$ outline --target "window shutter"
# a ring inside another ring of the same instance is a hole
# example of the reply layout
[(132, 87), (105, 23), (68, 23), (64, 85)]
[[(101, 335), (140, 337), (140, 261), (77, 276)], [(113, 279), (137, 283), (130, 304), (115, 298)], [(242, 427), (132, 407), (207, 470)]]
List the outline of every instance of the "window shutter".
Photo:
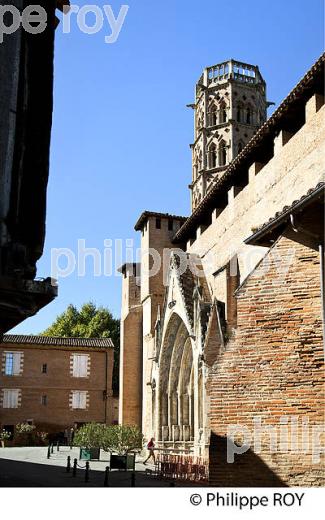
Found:
[(14, 354), (13, 352), (13, 375), (19, 375), (20, 373), (21, 357), (21, 353), (19, 353), (15, 352)]
[(82, 409), (86, 409), (86, 397), (87, 393), (85, 392), (80, 392), (80, 408)]
[(80, 377), (87, 377), (88, 358), (88, 355), (84, 355), (80, 356)]
[(3, 390), (3, 408), (18, 408), (18, 395), (19, 391), (17, 390)]
[(9, 408), (9, 395), (7, 390), (3, 390), (3, 408)]
[(73, 357), (73, 377), (80, 377), (79, 375), (80, 369), (79, 356), (76, 354), (74, 354)]
[(88, 355), (84, 355), (74, 354), (73, 359), (73, 377), (79, 377), (77, 378), (83, 377), (87, 377), (88, 359)]
[(78, 403), (79, 401), (78, 394), (79, 396), (78, 392), (73, 392), (72, 401), (72, 405), (73, 409), (77, 409), (78, 407)]
[(9, 399), (10, 408), (17, 408), (18, 406), (18, 391), (16, 390), (11, 390), (10, 393), (10, 401)]

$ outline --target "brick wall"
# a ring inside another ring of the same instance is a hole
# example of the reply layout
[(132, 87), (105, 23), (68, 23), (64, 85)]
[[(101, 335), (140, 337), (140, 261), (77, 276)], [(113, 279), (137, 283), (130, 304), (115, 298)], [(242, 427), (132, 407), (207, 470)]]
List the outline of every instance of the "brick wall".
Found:
[(121, 343), (120, 366), (120, 383), (119, 385), (120, 399), (119, 420), (120, 424), (137, 426), (141, 429), (142, 421), (142, 321), (142, 306), (135, 306), (129, 310), (129, 314), (121, 321)]
[[(91, 422), (91, 421), (112, 423), (113, 418), (112, 378), (113, 360), (113, 349), (99, 351), (83, 349), (66, 349), (62, 347), (55, 348), (51, 347), (43, 348), (28, 345), (6, 344), (0, 345), (0, 356), (3, 360), (3, 352), (24, 352), (23, 367), (19, 376), (6, 376), (2, 367), (0, 390), (1, 395), (3, 389), (21, 389), (21, 400), (19, 408), (3, 408), (0, 402), (0, 426), (17, 424), (17, 423), (32, 419), (35, 425), (49, 432), (60, 431), (68, 426), (72, 426), (76, 423)], [(71, 353), (89, 354), (89, 369), (88, 378), (76, 378), (71, 376), (70, 369)], [(87, 409), (71, 409), (71, 394), (73, 390), (87, 391)], [(42, 373), (42, 365), (47, 364), (47, 373)], [(42, 404), (42, 396), (47, 396), (47, 405)], [(108, 399), (103, 399), (105, 391)]]
[[(210, 371), (208, 386), (210, 397), (210, 420), (212, 433), (210, 452), (210, 477), (212, 485), (223, 486), (323, 485), (323, 466), (312, 461), (311, 448), (307, 446), (306, 453), (295, 452), (295, 446), (288, 439), (288, 452), (282, 448), (279, 452), (280, 430), (280, 416), (287, 420), (289, 435), (294, 434), (295, 428), (292, 418), (297, 421), (298, 437), (298, 450), (302, 450), (302, 435), (310, 440), (312, 426), (324, 424), (324, 384), (319, 260), (317, 252), (282, 237), (268, 253), (239, 289), (237, 293), (238, 327), (234, 337), (230, 340)], [(228, 425), (242, 424), (252, 431), (254, 417), (261, 417), (263, 426), (273, 426), (277, 436), (277, 452), (270, 454), (270, 433), (261, 434), (261, 452), (252, 446), (245, 454), (236, 456), (233, 465), (226, 462), (226, 438)], [(303, 431), (303, 421), (309, 421), (307, 425)]]

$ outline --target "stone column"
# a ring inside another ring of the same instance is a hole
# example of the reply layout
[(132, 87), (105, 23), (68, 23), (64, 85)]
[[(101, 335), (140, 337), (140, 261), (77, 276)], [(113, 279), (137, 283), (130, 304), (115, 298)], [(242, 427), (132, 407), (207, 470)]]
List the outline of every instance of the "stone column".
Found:
[(182, 420), (182, 424), (187, 425), (191, 424), (190, 423), (189, 410), (189, 401), (190, 401), (188, 392), (187, 394), (183, 394), (182, 398), (183, 414)]
[[(163, 428), (166, 433), (166, 427), (167, 429), (169, 424), (168, 415), (168, 395), (164, 393), (164, 394), (161, 395), (160, 404), (160, 412), (161, 422), (159, 430), (162, 432)], [(163, 433), (162, 435), (162, 440), (165, 440)]]
[(178, 395), (175, 391), (169, 395), (169, 412), (170, 410), (169, 419), (169, 426), (177, 425), (178, 423)]

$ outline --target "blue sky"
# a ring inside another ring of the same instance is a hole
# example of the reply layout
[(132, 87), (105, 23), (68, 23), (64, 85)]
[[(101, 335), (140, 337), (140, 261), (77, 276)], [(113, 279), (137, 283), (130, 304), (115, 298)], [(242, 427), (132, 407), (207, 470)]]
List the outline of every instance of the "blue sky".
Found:
[[(47, 235), (44, 253), (38, 267), (38, 276), (45, 277), (51, 273), (51, 248), (70, 248), (76, 255), (78, 239), (84, 239), (87, 247), (104, 251), (104, 240), (119, 240), (134, 239), (136, 247), (139, 238), (132, 228), (140, 213), (146, 209), (188, 215), (190, 204), (188, 185), (191, 178), (191, 159), (189, 145), (193, 139), (193, 112), (185, 107), (194, 100), (194, 85), (204, 67), (231, 58), (258, 65), (268, 86), (268, 99), (275, 102), (277, 106), (319, 56), (323, 48), (323, 0), (284, 0), (234, 0), (230, 1), (210, 0), (128, 0), (129, 10), (117, 42), (105, 45), (104, 37), (110, 33), (108, 21), (97, 35), (85, 35), (78, 29), (75, 16), (71, 16), (71, 34), (62, 34), (62, 25), (57, 30), (56, 41), (54, 107), (50, 177), (48, 194)], [(59, 295), (56, 301), (13, 330), (25, 334), (42, 332), (71, 302), (79, 306), (88, 299), (110, 308), (115, 316), (119, 316), (120, 308), (121, 281), (119, 277), (94, 277), (92, 261), (86, 263), (86, 277), (79, 277), (76, 273), (59, 281)], [(119, 12), (122, 3), (114, 0), (111, 4), (115, 13)], [(74, 1), (80, 6), (95, 2)], [(97, 2), (100, 7), (109, 2)]]

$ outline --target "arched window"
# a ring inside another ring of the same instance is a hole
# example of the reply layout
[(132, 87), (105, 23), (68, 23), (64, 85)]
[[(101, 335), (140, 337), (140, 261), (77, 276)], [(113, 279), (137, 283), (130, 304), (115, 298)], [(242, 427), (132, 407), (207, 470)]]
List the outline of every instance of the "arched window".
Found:
[(224, 141), (221, 141), (219, 147), (219, 165), (221, 166), (225, 166), (227, 163), (227, 150), (226, 145)]
[(237, 106), (236, 118), (237, 122), (242, 122), (242, 110), (243, 112), (242, 106), (243, 105), (239, 104)]
[(193, 176), (194, 180), (196, 180), (198, 175), (198, 167), (197, 158), (196, 161), (193, 166)]
[(252, 113), (250, 108), (248, 107), (246, 110), (246, 124), (251, 124), (252, 120)]
[(200, 111), (197, 116), (197, 130), (199, 131), (204, 125), (204, 120), (203, 113), (204, 112)]
[(221, 103), (220, 108), (220, 123), (226, 123), (227, 121), (227, 109), (225, 103)]
[(239, 155), (242, 151), (244, 146), (242, 142), (239, 142), (237, 151)]
[(202, 151), (200, 151), (198, 158), (197, 167), (198, 167), (198, 171), (199, 173), (202, 169), (203, 167), (202, 155)]
[(213, 101), (209, 106), (209, 115), (208, 113), (209, 126), (216, 126), (218, 123), (218, 114), (217, 107)]
[(213, 143), (209, 148), (209, 168), (216, 168), (217, 166), (217, 148), (215, 144)]

